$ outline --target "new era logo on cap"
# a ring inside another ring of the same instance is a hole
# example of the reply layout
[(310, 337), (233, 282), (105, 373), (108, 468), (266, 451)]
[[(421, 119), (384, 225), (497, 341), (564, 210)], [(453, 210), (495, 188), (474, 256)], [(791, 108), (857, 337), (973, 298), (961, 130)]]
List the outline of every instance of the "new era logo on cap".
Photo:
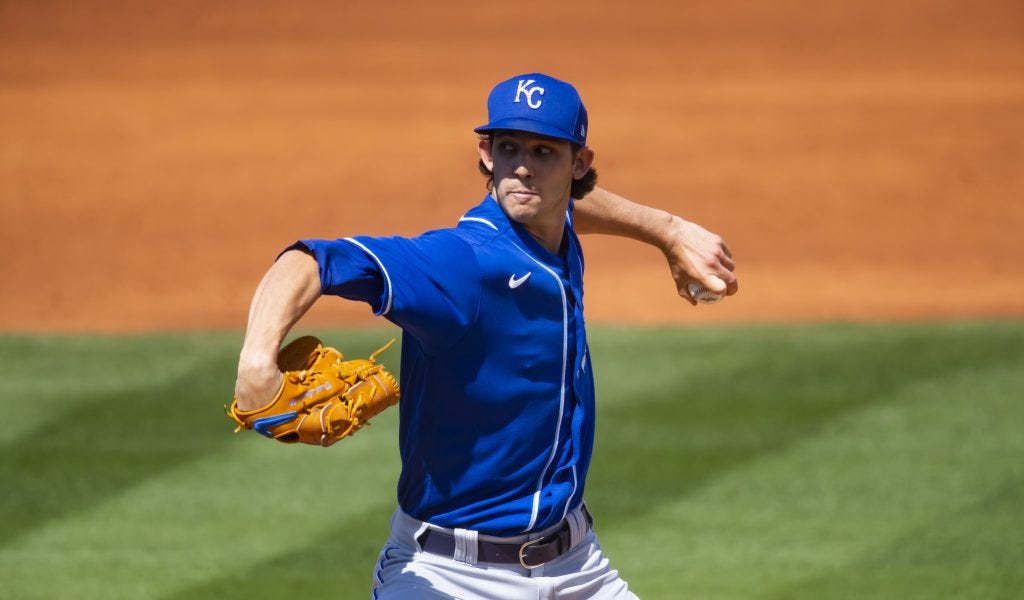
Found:
[(534, 73), (517, 76), (495, 85), (488, 98), (488, 123), (475, 129), (478, 134), (496, 130), (506, 130), (525, 131), (569, 141), (581, 145), (586, 145), (588, 119), (585, 107), (576, 89), (570, 84), (544, 74)]

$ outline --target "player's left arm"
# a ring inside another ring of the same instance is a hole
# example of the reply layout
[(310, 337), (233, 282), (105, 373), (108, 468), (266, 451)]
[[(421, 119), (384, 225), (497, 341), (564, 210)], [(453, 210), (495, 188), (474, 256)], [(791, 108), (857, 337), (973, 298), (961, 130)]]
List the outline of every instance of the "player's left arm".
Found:
[(733, 296), (738, 290), (738, 281), (734, 273), (735, 266), (730, 249), (722, 238), (698, 225), (662, 210), (634, 202), (600, 187), (596, 188), (574, 204), (574, 227), (579, 234), (599, 233), (630, 238), (653, 245), (661, 250), (666, 257), (679, 294), (692, 304), (697, 304), (686, 288), (690, 280), (699, 282), (710, 291)]

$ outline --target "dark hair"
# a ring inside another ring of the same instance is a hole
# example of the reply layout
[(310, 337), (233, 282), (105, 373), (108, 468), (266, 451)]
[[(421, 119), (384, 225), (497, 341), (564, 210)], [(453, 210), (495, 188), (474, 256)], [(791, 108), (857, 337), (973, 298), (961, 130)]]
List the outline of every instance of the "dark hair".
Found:
[[(596, 187), (598, 174), (592, 166), (582, 178), (573, 180), (571, 185), (570, 196), (575, 199), (580, 199), (591, 192)], [(478, 169), (487, 179), (486, 186), (489, 191), (493, 191), (493, 172), (487, 168), (482, 159), (478, 163)], [(573, 159), (583, 149), (582, 145), (570, 142)], [(481, 139), (492, 141), (492, 132), (480, 134)]]

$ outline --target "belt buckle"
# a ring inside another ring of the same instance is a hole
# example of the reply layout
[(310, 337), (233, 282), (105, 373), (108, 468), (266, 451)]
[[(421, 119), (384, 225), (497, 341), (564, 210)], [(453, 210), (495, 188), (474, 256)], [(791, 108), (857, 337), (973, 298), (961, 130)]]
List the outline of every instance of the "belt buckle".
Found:
[(526, 563), (525, 553), (528, 547), (546, 542), (547, 537), (542, 537), (535, 540), (525, 542), (520, 547), (518, 553), (519, 562), (522, 567), (528, 570), (536, 569), (544, 565), (547, 561), (542, 562), (535, 565), (530, 565)]

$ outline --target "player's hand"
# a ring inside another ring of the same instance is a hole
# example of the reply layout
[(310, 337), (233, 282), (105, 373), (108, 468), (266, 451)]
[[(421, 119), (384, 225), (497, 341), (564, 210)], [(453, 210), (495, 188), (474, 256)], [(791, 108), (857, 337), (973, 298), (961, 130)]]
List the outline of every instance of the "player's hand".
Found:
[(273, 400), (282, 384), (282, 374), (273, 358), (269, 361), (247, 356), (243, 353), (239, 363), (234, 393), (238, 408), (243, 411), (251, 411), (264, 407)]
[(686, 285), (691, 281), (697, 281), (710, 291), (718, 294), (733, 295), (738, 291), (738, 281), (734, 273), (735, 266), (731, 252), (722, 238), (698, 225), (678, 217), (673, 217), (669, 241), (662, 249), (668, 262), (679, 295), (693, 305), (698, 304), (690, 295)]

